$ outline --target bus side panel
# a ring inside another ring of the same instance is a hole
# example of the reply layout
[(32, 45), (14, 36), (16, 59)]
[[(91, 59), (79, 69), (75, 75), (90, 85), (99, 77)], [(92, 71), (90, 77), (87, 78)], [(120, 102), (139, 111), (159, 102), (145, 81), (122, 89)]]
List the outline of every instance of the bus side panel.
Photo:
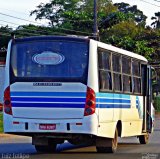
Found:
[(122, 133), (121, 137), (122, 137), (137, 136), (142, 134), (142, 128), (141, 130), (142, 126), (142, 121), (137, 121), (139, 120), (135, 121), (125, 121), (121, 124), (123, 125), (122, 128)]
[(98, 81), (99, 74), (98, 76), (98, 65), (97, 61), (98, 63), (97, 54), (97, 42), (92, 40), (90, 40), (89, 55), (89, 62), (88, 71), (88, 75), (87, 86), (91, 88), (96, 92), (100, 91), (99, 90)]
[(133, 96), (131, 95), (130, 97), (131, 101), (131, 105), (130, 109), (123, 109), (121, 118), (122, 124), (122, 131), (121, 135), (122, 137), (133, 136), (141, 135), (142, 133), (143, 116), (143, 97), (137, 96)]
[(141, 135), (142, 133), (142, 127), (143, 107), (143, 97), (134, 96), (128, 95), (115, 94), (107, 93), (97, 93), (97, 102), (99, 110), (99, 119), (98, 136), (113, 138), (118, 121), (121, 121), (122, 124), (121, 137), (134, 136)]
[(100, 105), (101, 100), (100, 102), (101, 97), (99, 97), (103, 94), (100, 95), (99, 90), (99, 84), (98, 63), (98, 59), (97, 50), (98, 42), (94, 41), (95, 40), (90, 40), (89, 57), (88, 78), (87, 86), (91, 88), (95, 91), (96, 95), (96, 112), (98, 115), (98, 129), (97, 136), (106, 137), (110, 137), (111, 139), (114, 135), (115, 129), (115, 124), (116, 123), (112, 122), (113, 116), (113, 109), (107, 109), (106, 110), (105, 105)]
[(107, 122), (103, 122), (99, 123), (98, 132), (97, 136), (110, 138), (114, 138), (115, 131), (117, 123), (118, 122), (113, 122), (109, 121)]
[(113, 96), (115, 95), (108, 93), (97, 93), (96, 95), (96, 99), (99, 110), (99, 121), (100, 123), (111, 122), (113, 121), (113, 111), (114, 103), (112, 103), (113, 101)]

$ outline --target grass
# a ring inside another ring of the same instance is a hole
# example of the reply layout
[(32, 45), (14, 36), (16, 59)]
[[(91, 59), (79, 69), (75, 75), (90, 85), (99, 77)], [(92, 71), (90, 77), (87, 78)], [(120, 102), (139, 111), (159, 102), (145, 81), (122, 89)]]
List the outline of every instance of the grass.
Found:
[(3, 131), (3, 115), (4, 114), (0, 113), (0, 133), (4, 132)]

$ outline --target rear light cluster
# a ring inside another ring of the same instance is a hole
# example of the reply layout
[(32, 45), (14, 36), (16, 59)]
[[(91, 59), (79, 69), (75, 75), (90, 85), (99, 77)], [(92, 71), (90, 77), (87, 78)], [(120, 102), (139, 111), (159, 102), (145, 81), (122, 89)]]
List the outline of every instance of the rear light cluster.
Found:
[(10, 91), (10, 87), (7, 87), (4, 92), (4, 112), (7, 114), (12, 115), (12, 108), (11, 104)]
[(96, 103), (95, 93), (91, 88), (87, 87), (86, 103), (85, 105), (84, 116), (93, 115), (91, 114), (95, 113)]

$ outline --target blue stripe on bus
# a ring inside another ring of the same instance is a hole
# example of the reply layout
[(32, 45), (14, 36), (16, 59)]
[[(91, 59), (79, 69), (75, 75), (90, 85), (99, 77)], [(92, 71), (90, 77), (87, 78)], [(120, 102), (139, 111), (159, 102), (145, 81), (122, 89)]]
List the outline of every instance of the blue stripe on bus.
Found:
[(35, 96), (49, 96), (47, 97), (52, 96), (62, 96), (77, 97), (86, 97), (86, 92), (11, 92), (11, 96), (13, 97), (14, 95), (14, 97), (19, 96), (25, 96), (29, 97), (32, 96), (30, 97)]
[(106, 93), (96, 93), (96, 97), (99, 98), (104, 98), (102, 97), (109, 98), (121, 98), (130, 99), (130, 95), (120, 94)]
[(109, 93), (96, 93), (96, 97), (97, 97), (96, 101), (98, 105), (99, 108), (131, 108), (131, 104), (130, 95), (117, 94)]
[(30, 98), (26, 97), (27, 98), (23, 97), (11, 97), (11, 101), (20, 101), (35, 102), (81, 102), (85, 103), (86, 99), (87, 98), (33, 98), (35, 97)]
[[(74, 104), (59, 103), (17, 103), (13, 102), (12, 105), (12, 107), (31, 107), (46, 108), (84, 108), (85, 106), (85, 104), (78, 104), (72, 103)], [(130, 105), (126, 104), (128, 105), (123, 105), (123, 104), (121, 105), (117, 104), (119, 105), (113, 104), (99, 104), (99, 108), (130, 108)]]
[(130, 103), (130, 100), (126, 99), (109, 99), (105, 98), (107, 99), (96, 99), (96, 102), (101, 103)]
[(138, 96), (136, 98), (136, 107), (138, 110), (139, 117), (142, 119), (143, 117), (142, 112), (140, 106), (140, 102)]
[[(11, 96), (12, 106), (15, 107), (38, 107), (43, 108), (41, 107), (56, 108), (83, 108), (85, 107), (86, 97), (86, 93), (84, 92), (11, 92)], [(115, 94), (107, 93), (96, 93), (96, 107), (99, 108), (130, 108), (130, 95)], [(66, 97), (71, 97), (69, 98), (64, 98)], [(53, 103), (56, 102), (58, 103)], [(70, 102), (72, 103), (67, 103)]]
[(99, 104), (99, 107), (102, 108), (130, 108), (130, 105), (126, 104), (128, 105), (122, 105), (124, 104), (120, 105), (122, 104), (115, 105), (117, 104)]
[(78, 104), (72, 103), (74, 104), (68, 104), (62, 103), (64, 104), (57, 103), (59, 104), (55, 103), (12, 103), (12, 107), (31, 107), (46, 108), (84, 108), (85, 105), (83, 104)]

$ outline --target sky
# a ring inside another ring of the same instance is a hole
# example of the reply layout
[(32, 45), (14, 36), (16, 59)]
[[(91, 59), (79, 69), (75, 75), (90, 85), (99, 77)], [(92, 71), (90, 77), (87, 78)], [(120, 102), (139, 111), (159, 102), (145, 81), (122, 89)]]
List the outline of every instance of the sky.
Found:
[[(23, 25), (31, 23), (36, 25), (40, 23), (45, 25), (45, 21), (35, 21), (35, 16), (29, 16), (31, 11), (35, 10), (37, 5), (38, 6), (41, 3), (46, 3), (50, 1), (48, 0), (25, 0), (27, 1), (21, 0), (0, 0), (0, 25), (5, 25), (7, 24), (12, 27), (16, 27), (15, 28), (20, 25)], [(16, 17), (23, 19), (25, 19), (26, 20), (22, 20), (7, 16), (6, 15), (10, 15)], [(5, 15), (1, 15), (3, 14), (7, 14)], [(24, 21), (27, 20), (29, 21)], [(27, 22), (30, 21), (32, 22)]]
[[(48, 22), (44, 20), (42, 21), (35, 21), (35, 16), (29, 16), (30, 12), (34, 10), (40, 3), (46, 3), (50, 1), (48, 0), (26, 0), (28, 1), (20, 0), (0, 0), (0, 26), (5, 26), (7, 25), (13, 28), (15, 28), (19, 26), (20, 25), (25, 25), (31, 23), (37, 25), (46, 25), (47, 23)], [(144, 14), (148, 17), (147, 22), (148, 25), (150, 25), (152, 21), (151, 22), (151, 17), (154, 16), (154, 13), (160, 11), (160, 0), (112, 0), (114, 4), (115, 3), (123, 2), (128, 3), (131, 5), (137, 5), (138, 7), (138, 9), (142, 10)], [(17, 19), (12, 17), (9, 16), (19, 17), (17, 18), (26, 19), (24, 20)], [(28, 20), (31, 22), (25, 21), (26, 20)], [(153, 4), (148, 4), (151, 3)]]

